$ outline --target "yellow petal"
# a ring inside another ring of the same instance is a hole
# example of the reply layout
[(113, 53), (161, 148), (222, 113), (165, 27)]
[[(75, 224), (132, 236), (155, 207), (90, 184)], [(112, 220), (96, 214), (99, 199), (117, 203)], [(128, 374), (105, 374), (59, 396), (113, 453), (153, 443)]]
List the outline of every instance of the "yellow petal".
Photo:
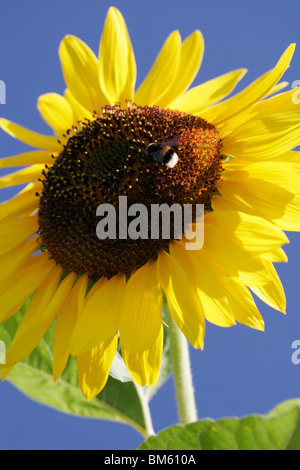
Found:
[(21, 166), (41, 164), (53, 164), (54, 160), (52, 154), (46, 151), (34, 151), (32, 152), (27, 152), (25, 153), (3, 158), (0, 159), (0, 168), (5, 167)]
[(266, 284), (261, 285), (257, 286), (250, 286), (251, 290), (264, 302), (273, 308), (281, 312), (285, 313), (286, 309), (286, 299), (283, 287), (276, 271), (273, 265), (269, 262), (265, 262), (265, 266), (270, 276), (270, 281)]
[[(266, 161), (260, 163), (293, 163), (300, 164), (300, 152), (294, 150), (290, 150), (276, 157), (271, 158)], [(247, 167), (254, 164), (259, 163), (252, 159), (248, 160), (244, 159), (232, 158), (223, 162), (224, 168), (231, 171), (234, 170), (239, 171), (243, 171)]]
[(223, 181), (217, 186), (221, 194), (230, 201), (233, 201), (235, 208), (241, 211), (265, 218), (284, 230), (300, 230), (300, 222), (299, 218), (300, 204), (300, 197), (285, 189), (279, 186), (262, 179), (254, 178), (247, 181), (241, 177), (236, 176), (234, 181), (233, 176), (225, 174)]
[(93, 114), (78, 101), (77, 100), (74, 96), (69, 89), (66, 89), (64, 95), (66, 100), (67, 100), (71, 107), (73, 111), (75, 117), (75, 121), (80, 121), (84, 122), (85, 119), (92, 120), (93, 118)]
[[(242, 179), (250, 185), (254, 185), (252, 178), (264, 180), (275, 185), (277, 185), (295, 194), (300, 194), (300, 164), (292, 162), (269, 161), (265, 162), (261, 162), (244, 165), (242, 172), (233, 171), (227, 171), (225, 179), (235, 184), (235, 181)], [(230, 164), (225, 167), (230, 170)]]
[(16, 218), (7, 218), (0, 221), (0, 255), (16, 247), (23, 242), (28, 238), (37, 233), (38, 229), (37, 216), (32, 217)]
[(147, 385), (151, 386), (155, 385), (158, 379), (160, 370), (163, 350), (163, 326), (161, 324), (158, 336), (153, 344), (149, 349), (135, 353), (130, 352), (124, 347), (122, 347), (122, 355), (125, 363), (134, 381), (141, 386)]
[(80, 388), (84, 396), (89, 400), (99, 394), (104, 387), (107, 381), (111, 365), (117, 350), (118, 341), (116, 334), (102, 343), (83, 354), (77, 357), (77, 365)]
[(253, 118), (246, 123), (236, 128), (226, 140), (226, 147), (230, 145), (230, 143), (241, 141), (252, 142), (253, 139), (259, 136), (262, 141), (262, 135), (267, 139), (271, 133), (277, 138), (283, 133), (291, 130), (295, 126), (299, 126), (300, 116), (300, 110), (296, 111), (282, 112), (278, 112), (260, 117)]
[(40, 243), (38, 244), (38, 237), (33, 237), (28, 240), (14, 249), (0, 256), (0, 285), (4, 279), (12, 274), (15, 270), (20, 268), (24, 263), (39, 247)]
[(209, 214), (206, 216), (205, 223), (219, 227), (238, 245), (246, 251), (250, 251), (252, 253), (260, 254), (275, 250), (285, 243), (289, 243), (285, 234), (273, 224), (259, 217), (240, 212), (227, 210)]
[(76, 274), (70, 274), (59, 284), (62, 274), (62, 270), (57, 268), (50, 273), (37, 290), (24, 315), (10, 347), (7, 352), (6, 359), (7, 366), (10, 366), (21, 361), (30, 354), (44, 335), (57, 314), (61, 306), (68, 295), (73, 285), (76, 278)]
[(97, 58), (91, 49), (85, 43), (75, 36), (69, 35), (62, 40), (59, 49), (59, 54), (65, 81), (68, 88), (77, 101), (91, 112), (101, 110), (101, 106), (105, 105), (108, 102), (99, 86), (98, 73), (98, 62)]
[[(289, 91), (279, 94), (270, 98), (259, 101), (246, 109), (242, 114), (238, 114), (228, 121), (223, 123), (221, 127), (221, 133), (224, 138), (229, 136), (233, 133), (236, 134), (240, 128), (247, 127), (244, 129), (248, 129), (249, 125), (253, 127), (261, 120), (263, 125), (265, 118), (269, 119), (268, 116), (273, 115), (275, 119), (277, 115), (283, 114), (287, 115), (291, 113), (299, 112), (300, 106), (295, 104), (293, 99), (294, 89)], [(277, 113), (279, 109), (281, 113)], [(246, 135), (244, 131), (242, 135)]]
[(5, 218), (9, 216), (10, 217), (19, 216), (27, 212), (29, 214), (34, 211), (38, 209), (39, 204), (39, 200), (35, 193), (42, 189), (42, 183), (38, 181), (30, 183), (15, 196), (7, 201), (0, 203), (0, 220)]
[(93, 291), (89, 293), (84, 308), (75, 325), (70, 345), (70, 351), (73, 356), (83, 353), (111, 337), (116, 333), (119, 327), (119, 323), (120, 311), (123, 300), (126, 285), (124, 276), (116, 276), (104, 282), (102, 280), (94, 286)]
[(255, 81), (242, 91), (231, 98), (203, 112), (202, 117), (215, 125), (219, 125), (226, 122), (237, 114), (241, 113), (255, 103), (256, 103), (268, 94), (278, 82), (288, 67), (292, 58), (295, 48), (295, 44), (291, 44), (286, 50), (274, 68)]
[[(295, 163), (299, 164), (300, 162), (300, 152), (298, 151), (289, 151), (283, 154), (278, 157), (272, 159), (272, 162), (278, 162)], [(242, 161), (239, 163), (243, 163)], [(251, 163), (253, 162), (248, 162)]]
[(181, 39), (178, 31), (174, 31), (168, 38), (155, 61), (153, 66), (145, 79), (136, 92), (135, 103), (141, 106), (147, 105), (149, 106), (158, 104), (159, 102), (172, 86), (177, 73), (180, 61), (181, 51)]
[(201, 113), (206, 108), (218, 102), (231, 93), (241, 79), (243, 78), (247, 71), (246, 69), (238, 69), (240, 70), (235, 70), (208, 81), (191, 89), (181, 96), (180, 96), (171, 104), (171, 108), (180, 110), (188, 113), (197, 114)]
[(60, 135), (64, 134), (66, 131), (72, 127), (75, 121), (73, 110), (67, 100), (62, 96), (56, 93), (47, 93), (39, 96), (38, 100), (37, 107), (43, 118), (48, 125), (53, 128), (55, 134)]
[(9, 373), (10, 373), (14, 366), (7, 367), (5, 364), (2, 364), (1, 367), (1, 379), (3, 382)]
[(202, 305), (203, 314), (208, 321), (217, 325), (225, 327), (231, 326), (235, 324), (234, 318), (231, 311), (225, 291), (216, 276), (211, 269), (210, 265), (199, 255), (199, 251), (195, 256), (195, 253), (184, 249), (184, 243), (172, 243), (170, 247), (171, 256), (175, 258), (179, 265), (183, 268), (191, 283), (193, 291), (197, 293)]
[(123, 348), (132, 353), (143, 351), (151, 348), (160, 329), (162, 322), (162, 293), (157, 278), (155, 262), (151, 261), (136, 271), (130, 278), (127, 284), (124, 297), (121, 308), (120, 321), (120, 343)]
[(42, 253), (35, 256), (31, 259), (18, 271), (13, 273), (2, 282), (0, 286), (0, 322), (4, 321), (16, 313), (23, 305), (27, 299), (42, 283), (47, 276), (53, 269), (55, 266), (54, 262), (49, 257), (46, 253)]
[(88, 276), (83, 274), (77, 282), (63, 304), (58, 314), (55, 326), (55, 331), (53, 353), (53, 377), (56, 383), (65, 368), (69, 357), (69, 345), (75, 323), (83, 308), (88, 282)]
[(204, 50), (204, 39), (200, 31), (197, 30), (188, 37), (182, 44), (179, 64), (176, 77), (172, 85), (164, 95), (159, 100), (157, 104), (162, 107), (170, 107), (169, 105), (187, 90), (197, 74), (202, 61)]
[(13, 137), (18, 139), (27, 144), (38, 148), (45, 149), (51, 152), (59, 152), (62, 150), (62, 146), (59, 143), (56, 137), (42, 135), (29, 130), (4, 118), (0, 118), (0, 127), (6, 132)]
[[(198, 284), (199, 294), (203, 300), (203, 306), (206, 318), (213, 323), (224, 327), (233, 325), (236, 321), (255, 329), (264, 330), (264, 323), (262, 318), (249, 291), (239, 279), (230, 276), (230, 273), (224, 275), (217, 264), (209, 261), (209, 259), (202, 257), (200, 252), (194, 252), (194, 265), (196, 264), (197, 270), (191, 266), (191, 274), (195, 279), (199, 279)], [(202, 276), (199, 278), (197, 274), (202, 266)], [(187, 256), (192, 256), (192, 253), (188, 253)]]
[[(242, 281), (246, 284), (250, 283), (254, 285), (259, 282), (268, 282), (268, 277), (263, 264), (261, 260), (257, 254), (243, 248), (239, 241), (230, 236), (227, 232), (222, 230), (220, 227), (205, 223), (205, 240), (203, 249), (200, 252), (201, 256), (205, 256), (210, 264), (218, 267), (220, 274), (226, 275)], [(198, 254), (195, 251), (195, 256)]]
[(288, 260), (287, 256), (283, 249), (280, 248), (276, 250), (271, 251), (273, 252), (264, 253), (261, 257), (272, 262), (287, 262)]
[(203, 348), (204, 344), (205, 326), (204, 315), (200, 301), (188, 278), (180, 266), (174, 258), (162, 250), (158, 256), (157, 265), (158, 279), (165, 293), (170, 311), (178, 326), (192, 345), (196, 348)]
[(27, 183), (36, 180), (42, 176), (42, 170), (46, 167), (42, 163), (37, 165), (33, 165), (13, 173), (7, 174), (4, 176), (0, 177), (0, 189), (11, 186), (16, 185)]
[(100, 85), (108, 99), (107, 104), (114, 104), (119, 102), (124, 106), (126, 100), (133, 100), (134, 96), (134, 90), (136, 78), (136, 67), (134, 54), (126, 24), (120, 12), (115, 8), (111, 7), (108, 12), (104, 27), (99, 49), (99, 75)]
[(289, 84), (290, 83), (286, 81), (282, 81), (274, 86), (266, 96), (268, 97), (275, 94), (279, 93), (282, 89), (286, 88)]
[(221, 276), (219, 278), (227, 292), (229, 304), (234, 317), (236, 321), (240, 323), (255, 329), (262, 331), (264, 330), (264, 322), (259, 311), (256, 306), (252, 296), (248, 288), (242, 284), (239, 280)]
[(295, 104), (293, 98), (294, 92), (300, 89), (300, 88), (296, 89), (293, 89), (264, 100), (260, 101), (253, 105), (251, 109), (249, 110), (251, 115), (256, 118), (260, 118), (274, 113), (278, 113), (278, 109), (282, 113), (287, 113), (292, 112), (299, 111), (299, 104)]
[(228, 139), (224, 140), (224, 144), (223, 151), (225, 155), (229, 155), (247, 160), (267, 160), (280, 155), (294, 149), (298, 145), (299, 141), (300, 125), (298, 124), (276, 132), (269, 132), (265, 134), (241, 138), (238, 140), (231, 136)]

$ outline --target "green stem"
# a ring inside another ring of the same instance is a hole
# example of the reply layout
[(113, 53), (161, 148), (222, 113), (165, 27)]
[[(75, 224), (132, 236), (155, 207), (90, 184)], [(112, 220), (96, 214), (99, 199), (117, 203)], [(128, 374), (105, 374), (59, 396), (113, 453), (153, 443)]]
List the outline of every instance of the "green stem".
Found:
[(180, 423), (185, 424), (197, 421), (197, 414), (191, 368), (188, 343), (185, 337), (178, 327), (173, 318), (166, 303), (164, 303), (165, 321), (169, 328), (169, 333), (171, 354), (173, 365), (173, 371), (176, 393), (177, 403)]
[(151, 436), (155, 435), (154, 428), (153, 429), (152, 419), (150, 411), (149, 404), (146, 398), (142, 388), (137, 384), (135, 384), (136, 389), (139, 396), (141, 405), (142, 407), (145, 424), (145, 430), (144, 437), (147, 439)]

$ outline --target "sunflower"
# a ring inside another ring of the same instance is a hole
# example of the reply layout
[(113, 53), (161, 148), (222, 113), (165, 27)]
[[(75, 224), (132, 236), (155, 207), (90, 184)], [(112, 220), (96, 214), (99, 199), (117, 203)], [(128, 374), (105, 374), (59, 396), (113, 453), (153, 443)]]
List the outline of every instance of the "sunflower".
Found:
[[(234, 96), (228, 97), (245, 74), (245, 69), (234, 70), (190, 89), (201, 64), (204, 48), (203, 36), (197, 30), (182, 42), (177, 30), (168, 37), (147, 76), (135, 92), (136, 66), (133, 49), (123, 17), (116, 8), (110, 8), (106, 19), (97, 57), (84, 42), (73, 36), (66, 36), (60, 44), (59, 53), (66, 89), (63, 96), (50, 92), (39, 97), (37, 106), (43, 118), (55, 132), (53, 136), (40, 135), (1, 117), (0, 127), (9, 134), (37, 149), (30, 152), (1, 159), (1, 167), (22, 166), (20, 170), (0, 178), (1, 188), (19, 184), (26, 184), (20, 193), (1, 204), (0, 275), (0, 322), (5, 321), (15, 314), (31, 295), (31, 300), (6, 356), (6, 364), (1, 367), (2, 379), (32, 351), (56, 317), (53, 353), (53, 376), (56, 383), (64, 369), (70, 355), (76, 357), (79, 382), (83, 395), (89, 400), (104, 388), (118, 346), (133, 380), (140, 385), (154, 385), (158, 379), (163, 348), (163, 295), (174, 320), (193, 347), (203, 349), (206, 321), (224, 327), (240, 323), (259, 330), (264, 330), (264, 323), (252, 294), (273, 308), (285, 313), (285, 294), (273, 264), (288, 260), (281, 246), (288, 242), (284, 231), (300, 230), (299, 153), (295, 150), (300, 138), (300, 107), (293, 102), (293, 91), (281, 92), (286, 83), (279, 81), (291, 62), (295, 46), (290, 45), (273, 68)], [(120, 196), (127, 196), (129, 204), (141, 203), (149, 208), (151, 204), (202, 204), (204, 208), (205, 243), (201, 250), (186, 250), (186, 238), (152, 239), (119, 237), (99, 240), (96, 235), (98, 204), (110, 204), (117, 208)], [(175, 165), (169, 165), (160, 155), (176, 155)]]

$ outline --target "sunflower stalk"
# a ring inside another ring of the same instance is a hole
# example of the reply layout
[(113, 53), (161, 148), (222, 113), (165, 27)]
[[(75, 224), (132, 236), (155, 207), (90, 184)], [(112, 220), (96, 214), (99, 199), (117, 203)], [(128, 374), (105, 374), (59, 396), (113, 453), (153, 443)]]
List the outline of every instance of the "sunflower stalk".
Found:
[(150, 437), (155, 435), (155, 432), (153, 427), (152, 418), (150, 410), (148, 401), (144, 395), (142, 387), (135, 383), (135, 387), (139, 396), (142, 409), (145, 423), (145, 431), (143, 434), (146, 439)]
[(197, 421), (197, 413), (194, 390), (188, 342), (185, 337), (176, 324), (169, 310), (167, 303), (165, 301), (164, 306), (165, 321), (168, 326), (172, 362), (173, 366), (173, 372), (176, 394), (179, 418), (181, 424), (186, 424)]

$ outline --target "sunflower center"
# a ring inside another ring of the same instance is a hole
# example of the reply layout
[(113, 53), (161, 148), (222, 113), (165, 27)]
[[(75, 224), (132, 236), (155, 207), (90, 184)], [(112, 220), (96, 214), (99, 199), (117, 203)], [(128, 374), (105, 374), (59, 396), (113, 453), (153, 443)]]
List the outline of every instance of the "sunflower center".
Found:
[(104, 276), (109, 278), (121, 272), (127, 276), (150, 260), (156, 260), (160, 249), (167, 250), (173, 233), (170, 227), (170, 239), (162, 239), (119, 237), (117, 232), (116, 238), (99, 239), (95, 231), (100, 220), (96, 209), (103, 204), (108, 204), (115, 208), (117, 228), (120, 196), (126, 196), (128, 208), (134, 204), (141, 204), (150, 210), (151, 204), (166, 205), (202, 204), (209, 210), (212, 196), (217, 192), (216, 185), (222, 172), (221, 140), (215, 127), (199, 117), (181, 112), (155, 107), (129, 106), (123, 110), (118, 105), (104, 107), (102, 116), (82, 124), (81, 131), (68, 131), (68, 141), (50, 169), (45, 170), (39, 209), (39, 230), (42, 241), (57, 264), (69, 272), (86, 273), (95, 281)]

